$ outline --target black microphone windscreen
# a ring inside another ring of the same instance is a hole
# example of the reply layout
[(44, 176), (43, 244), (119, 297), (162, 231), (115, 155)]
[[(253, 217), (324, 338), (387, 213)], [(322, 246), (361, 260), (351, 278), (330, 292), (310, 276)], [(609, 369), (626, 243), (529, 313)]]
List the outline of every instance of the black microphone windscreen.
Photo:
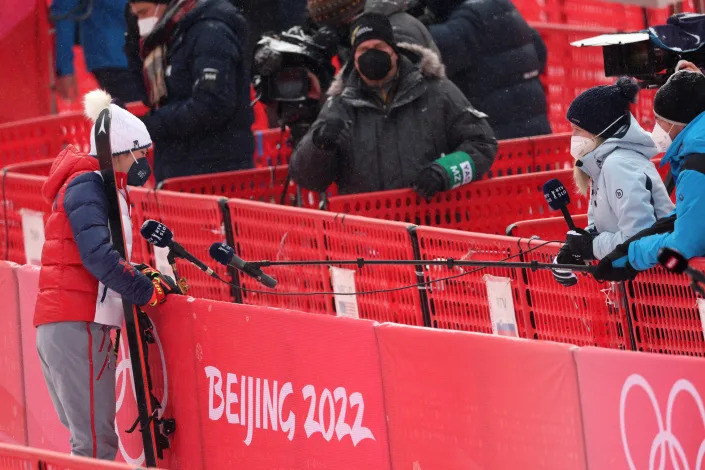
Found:
[(235, 253), (233, 248), (228, 245), (224, 243), (219, 243), (217, 242), (212, 244), (209, 250), (209, 253), (212, 259), (219, 263), (223, 265), (228, 265), (232, 259)]
[(674, 273), (679, 274), (683, 273), (688, 267), (688, 261), (681, 253), (674, 249), (666, 248), (661, 248), (658, 253), (657, 258), (660, 264), (667, 270)]
[(553, 210), (559, 210), (562, 208), (567, 206), (570, 202), (570, 197), (568, 192), (564, 185), (557, 179), (552, 179), (543, 184), (543, 192), (549, 207)]
[(145, 221), (140, 231), (141, 234), (149, 243), (158, 247), (168, 247), (173, 238), (173, 234), (170, 229), (163, 224), (155, 220), (149, 220)]

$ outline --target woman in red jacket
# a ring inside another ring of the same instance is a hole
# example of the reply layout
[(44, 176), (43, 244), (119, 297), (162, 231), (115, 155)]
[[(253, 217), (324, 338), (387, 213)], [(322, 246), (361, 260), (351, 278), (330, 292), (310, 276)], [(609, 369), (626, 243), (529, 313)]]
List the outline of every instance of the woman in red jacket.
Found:
[[(98, 89), (85, 96), (86, 113), (94, 122), (91, 132), (91, 150), (88, 155), (70, 145), (57, 156), (42, 190), (44, 198), (53, 204), (51, 214), (46, 224), (38, 295), (33, 323), (37, 328), (37, 346), (47, 386), (61, 422), (70, 429), (72, 454), (114, 460), (118, 445), (118, 437), (114, 429), (115, 407), (115, 364), (110, 362), (110, 329), (121, 327), (123, 318), (122, 297), (137, 305), (156, 305), (164, 301), (173, 288), (173, 282), (150, 268), (136, 270), (129, 261), (131, 251), (132, 229), (129, 214), (127, 185), (142, 185), (149, 176), (149, 167), (144, 157), (152, 142), (144, 124), (129, 112), (111, 103), (111, 96)], [(95, 122), (101, 111), (109, 106), (112, 112), (110, 137), (128, 258), (124, 260), (113, 247), (108, 222), (109, 205), (98, 163), (94, 137)]]

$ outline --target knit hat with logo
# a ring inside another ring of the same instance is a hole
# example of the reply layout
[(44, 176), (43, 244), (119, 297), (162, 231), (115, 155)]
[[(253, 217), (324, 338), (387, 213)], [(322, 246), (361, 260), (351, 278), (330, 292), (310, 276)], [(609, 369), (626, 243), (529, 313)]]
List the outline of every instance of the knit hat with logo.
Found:
[(93, 121), (90, 138), (90, 155), (97, 156), (97, 152), (95, 140), (95, 128), (104, 124), (99, 119), (100, 113), (106, 108), (110, 108), (111, 115), (110, 130), (110, 141), (112, 153), (114, 155), (147, 148), (152, 145), (151, 138), (144, 123), (128, 111), (112, 103), (112, 98), (107, 92), (97, 89), (86, 94), (84, 98), (84, 114)]
[(354, 24), (352, 28), (351, 39), (352, 50), (355, 51), (360, 44), (369, 40), (380, 40), (389, 44), (392, 48), (396, 48), (396, 44), (394, 36), (393, 29), (389, 20), (386, 16), (374, 13), (368, 13), (359, 17)]

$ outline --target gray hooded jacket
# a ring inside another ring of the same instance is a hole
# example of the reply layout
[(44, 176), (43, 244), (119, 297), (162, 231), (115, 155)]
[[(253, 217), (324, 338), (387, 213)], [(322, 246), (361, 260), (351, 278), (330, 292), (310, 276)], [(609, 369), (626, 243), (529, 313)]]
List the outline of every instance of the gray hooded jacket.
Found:
[[(323, 191), (333, 182), (337, 183), (340, 194), (346, 194), (406, 188), (411, 186), (421, 170), (442, 156), (457, 151), (467, 152), (475, 164), (474, 181), (488, 171), (495, 157), (497, 142), (484, 114), (474, 109), (457, 87), (445, 77), (443, 67), (437, 55), (427, 49), (415, 45), (399, 44), (398, 48), (416, 53), (417, 64), (400, 54), (398, 83), (391, 102), (386, 105), (377, 94), (366, 86), (354, 68), (344, 81), (340, 74), (328, 92), (329, 97), (316, 121), (294, 151), (290, 164), (291, 177), (299, 184), (314, 191)], [(350, 129), (351, 141), (338, 150), (323, 150), (313, 143), (312, 136), (316, 129), (330, 119), (342, 119)]]
[(410, 0), (367, 0), (365, 6), (365, 13), (377, 13), (387, 16), (393, 28), (395, 39), (397, 43), (407, 43), (419, 45), (430, 49), (440, 57), (440, 52), (427, 27), (416, 18), (406, 12)]
[(582, 158), (582, 170), (590, 176), (592, 185), (588, 215), (589, 227), (599, 234), (593, 239), (593, 251), (596, 258), (601, 259), (614, 250), (617, 246), (640, 231), (653, 225), (657, 220), (667, 216), (674, 210), (674, 206), (654, 164), (650, 161), (658, 152), (650, 136), (632, 116), (629, 129), (623, 137), (607, 139), (602, 145)]

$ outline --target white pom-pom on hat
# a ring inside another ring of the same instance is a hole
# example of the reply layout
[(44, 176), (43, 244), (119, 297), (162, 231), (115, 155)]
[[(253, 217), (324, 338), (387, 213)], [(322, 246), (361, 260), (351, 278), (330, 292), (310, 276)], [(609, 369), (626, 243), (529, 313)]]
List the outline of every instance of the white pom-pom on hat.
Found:
[(84, 98), (84, 114), (94, 122), (91, 130), (89, 155), (97, 156), (97, 151), (95, 141), (95, 133), (96, 121), (103, 110), (109, 107), (111, 114), (110, 139), (112, 155), (116, 155), (132, 151), (148, 148), (152, 145), (151, 138), (145, 125), (141, 120), (126, 110), (112, 103), (112, 97), (104, 90), (96, 89), (86, 94)]
[(105, 108), (109, 107), (112, 101), (112, 97), (105, 91), (100, 89), (96, 89), (87, 93), (84, 97), (84, 112), (85, 116), (95, 122), (98, 118), (100, 114)]

